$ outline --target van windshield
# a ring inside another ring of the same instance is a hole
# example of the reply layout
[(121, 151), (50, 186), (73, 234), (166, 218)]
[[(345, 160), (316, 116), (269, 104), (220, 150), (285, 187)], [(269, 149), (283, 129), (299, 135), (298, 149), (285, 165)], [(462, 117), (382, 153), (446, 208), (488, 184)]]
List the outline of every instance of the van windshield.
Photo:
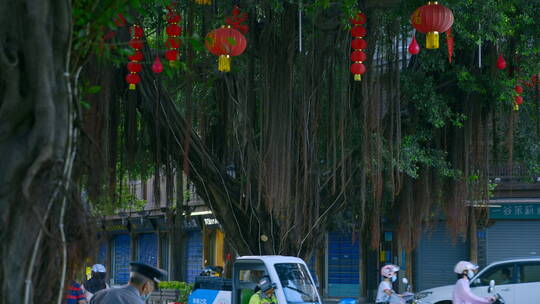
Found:
[(303, 264), (295, 263), (281, 263), (274, 265), (282, 286), (286, 299), (288, 303), (318, 303), (319, 301), (316, 288), (309, 275), (309, 272)]

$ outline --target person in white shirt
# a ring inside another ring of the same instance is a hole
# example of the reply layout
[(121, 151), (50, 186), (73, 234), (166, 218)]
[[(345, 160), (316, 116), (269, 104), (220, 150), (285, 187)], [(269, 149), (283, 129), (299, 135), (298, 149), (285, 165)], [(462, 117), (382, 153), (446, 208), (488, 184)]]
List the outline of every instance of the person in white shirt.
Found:
[(377, 293), (376, 302), (377, 304), (381, 303), (388, 303), (392, 295), (396, 294), (398, 296), (402, 296), (395, 293), (392, 287), (392, 283), (394, 283), (397, 279), (397, 273), (400, 268), (395, 265), (386, 265), (381, 268), (381, 274), (383, 279), (379, 285)]

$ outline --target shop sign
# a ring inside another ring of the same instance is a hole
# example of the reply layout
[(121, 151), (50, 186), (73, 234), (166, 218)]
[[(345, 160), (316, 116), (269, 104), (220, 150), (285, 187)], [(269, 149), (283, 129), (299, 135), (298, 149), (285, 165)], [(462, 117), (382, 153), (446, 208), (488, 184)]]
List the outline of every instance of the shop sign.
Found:
[(500, 206), (494, 207), (489, 207), (489, 214), (491, 219), (540, 219), (540, 204), (501, 204)]

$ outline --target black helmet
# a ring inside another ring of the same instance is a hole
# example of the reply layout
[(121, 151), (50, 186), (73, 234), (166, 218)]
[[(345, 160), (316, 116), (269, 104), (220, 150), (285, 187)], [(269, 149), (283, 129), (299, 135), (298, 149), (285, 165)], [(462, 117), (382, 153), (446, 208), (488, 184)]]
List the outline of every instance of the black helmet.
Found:
[(271, 289), (275, 289), (276, 288), (276, 284), (271, 282), (271, 281), (270, 277), (266, 275), (261, 278), (258, 285), (259, 285), (259, 288), (264, 292), (266, 292)]

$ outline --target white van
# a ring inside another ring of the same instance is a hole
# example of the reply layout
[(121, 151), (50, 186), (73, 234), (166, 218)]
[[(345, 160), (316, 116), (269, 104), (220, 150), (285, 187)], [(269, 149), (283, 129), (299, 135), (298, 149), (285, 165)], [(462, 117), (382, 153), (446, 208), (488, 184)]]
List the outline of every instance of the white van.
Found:
[[(482, 270), (471, 280), (471, 290), (476, 294), (480, 296), (488, 296), (488, 288), (491, 280), (494, 280), (496, 284), (495, 291), (503, 297), (507, 304), (536, 304), (540, 303), (539, 297), (540, 287), (540, 257), (530, 257), (528, 258), (513, 259), (493, 263)], [(426, 290), (420, 292), (415, 295), (418, 304), (452, 304), (452, 296), (454, 285), (439, 287)]]

